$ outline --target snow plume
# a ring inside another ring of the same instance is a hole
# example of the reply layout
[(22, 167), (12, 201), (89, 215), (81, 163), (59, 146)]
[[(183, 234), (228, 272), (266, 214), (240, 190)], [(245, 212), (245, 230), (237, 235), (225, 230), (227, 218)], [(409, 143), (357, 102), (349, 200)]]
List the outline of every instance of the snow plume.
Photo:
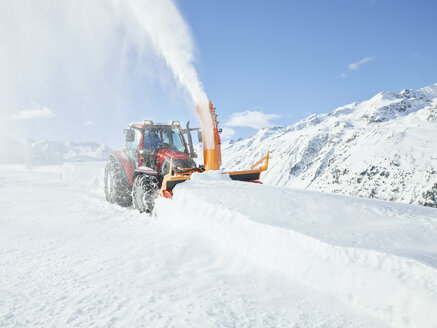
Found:
[[(75, 136), (86, 120), (99, 121), (103, 115), (106, 119), (105, 129), (87, 129), (85, 139), (97, 136), (107, 143), (114, 136), (113, 130), (121, 128), (119, 123), (128, 119), (124, 113), (130, 108), (147, 107), (153, 100), (154, 91), (144, 85), (151, 81), (166, 84), (170, 70), (175, 79), (187, 92), (195, 105), (199, 103), (208, 117), (208, 101), (194, 65), (194, 43), (189, 28), (173, 0), (105, 0), (87, 1), (49, 0), (42, 2), (31, 0), (0, 2), (0, 97), (0, 134), (18, 133), (21, 128), (21, 137), (66, 139)], [(31, 126), (29, 120), (20, 120), (20, 125), (10, 129), (6, 121), (12, 117), (21, 117), (23, 113), (33, 109), (31, 104), (38, 104), (40, 108), (53, 108), (56, 112), (56, 120), (40, 120)], [(210, 131), (210, 119), (204, 122), (204, 128)]]
[[(123, 42), (126, 34), (120, 31), (120, 18), (110, 1), (84, 1), (50, 0), (46, 1), (25, 0), (21, 1), (0, 1), (0, 87), (0, 134), (7, 135), (11, 134), (19, 138), (46, 138), (61, 139), (73, 137), (77, 138), (77, 130), (82, 124), (85, 115), (101, 117), (108, 112), (109, 123), (121, 120), (115, 116), (115, 109), (123, 80), (121, 73), (123, 54)], [(18, 120), (12, 128), (7, 119)], [(100, 131), (105, 139), (109, 133), (105, 131)], [(34, 119), (54, 117), (50, 120)], [(124, 107), (125, 103), (117, 102)]]
[(170, 0), (162, 0), (158, 1), (148, 0), (133, 0), (126, 3), (131, 11), (136, 18), (141, 27), (145, 30), (150, 37), (153, 46), (156, 51), (163, 56), (167, 64), (180, 84), (186, 88), (195, 103), (203, 102), (207, 101), (207, 97), (203, 89), (194, 65), (194, 46), (188, 26), (182, 17), (175, 4)]
[(194, 43), (188, 26), (181, 15), (178, 9), (172, 0), (162, 0), (158, 1), (148, 0), (131, 0), (127, 4), (131, 12), (136, 18), (139, 24), (149, 36), (154, 49), (162, 56), (173, 73), (176, 79), (189, 93), (194, 103), (199, 106), (199, 117), (203, 132), (207, 149), (213, 149), (214, 145), (212, 129), (212, 121), (209, 113), (208, 98), (203, 88), (194, 65)]

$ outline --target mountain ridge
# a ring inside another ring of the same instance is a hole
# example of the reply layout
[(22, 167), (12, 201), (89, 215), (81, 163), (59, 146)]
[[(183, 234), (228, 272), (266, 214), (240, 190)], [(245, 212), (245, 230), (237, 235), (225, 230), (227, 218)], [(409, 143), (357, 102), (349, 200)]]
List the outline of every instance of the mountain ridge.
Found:
[(246, 139), (223, 143), (223, 169), (245, 169), (260, 158), (270, 149), (271, 154), (270, 167), (263, 175), (262, 179), (264, 183), (275, 185), (402, 202), (437, 207), (437, 83), (417, 90), (405, 89), (400, 92), (380, 92), (370, 99), (341, 106), (329, 113), (312, 115), (290, 126), (262, 129)]

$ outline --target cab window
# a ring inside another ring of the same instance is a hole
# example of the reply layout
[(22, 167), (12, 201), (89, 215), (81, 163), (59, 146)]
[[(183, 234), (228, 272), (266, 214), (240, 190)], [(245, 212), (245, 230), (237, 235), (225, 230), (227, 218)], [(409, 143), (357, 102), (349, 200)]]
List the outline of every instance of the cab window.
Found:
[(163, 142), (170, 145), (174, 148), (175, 148), (181, 152), (187, 152), (183, 138), (179, 128), (168, 128), (164, 130), (162, 134), (162, 138)]
[(128, 131), (133, 131), (134, 135), (134, 137), (133, 141), (126, 141), (126, 151), (129, 157), (134, 161), (136, 166), (138, 165), (136, 158), (136, 154), (139, 143), (140, 145), (141, 135), (141, 131), (137, 129), (131, 129), (126, 132), (127, 133), (133, 133)]

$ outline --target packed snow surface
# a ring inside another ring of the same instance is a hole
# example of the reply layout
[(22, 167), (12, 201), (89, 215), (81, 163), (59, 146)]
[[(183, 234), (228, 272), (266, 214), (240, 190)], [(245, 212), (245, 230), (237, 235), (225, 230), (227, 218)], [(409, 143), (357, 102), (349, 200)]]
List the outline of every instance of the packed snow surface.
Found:
[(173, 200), (159, 199), (153, 217), (107, 203), (103, 193), (103, 163), (65, 163), (61, 171), (58, 166), (46, 166), (30, 169), (15, 165), (0, 165), (0, 326), (58, 327), (62, 326), (113, 327), (437, 327), (437, 211), (429, 208), (233, 181), (218, 172), (193, 175), (192, 180), (177, 186)]

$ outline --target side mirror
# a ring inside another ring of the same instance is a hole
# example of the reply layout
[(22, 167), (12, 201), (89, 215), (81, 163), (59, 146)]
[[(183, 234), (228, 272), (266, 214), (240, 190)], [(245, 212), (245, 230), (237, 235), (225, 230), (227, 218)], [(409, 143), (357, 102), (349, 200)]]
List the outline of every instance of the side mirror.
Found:
[(133, 142), (135, 139), (135, 133), (134, 131), (129, 129), (130, 130), (126, 130), (126, 142)]
[(202, 131), (198, 130), (198, 140), (199, 142), (203, 142), (202, 133)]

